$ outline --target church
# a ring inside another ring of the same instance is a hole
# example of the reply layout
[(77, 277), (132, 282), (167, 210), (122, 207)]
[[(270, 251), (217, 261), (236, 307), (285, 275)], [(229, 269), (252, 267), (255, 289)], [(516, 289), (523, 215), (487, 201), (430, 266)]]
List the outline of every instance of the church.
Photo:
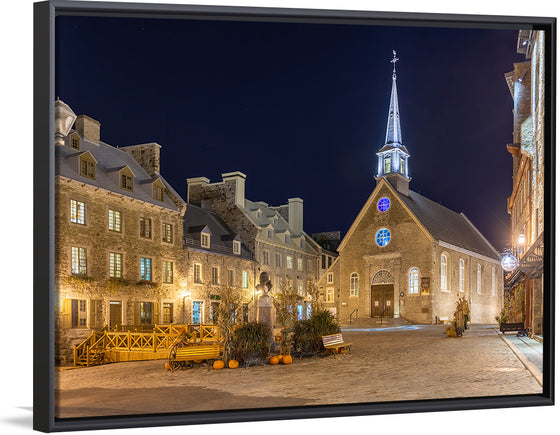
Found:
[(394, 51), (392, 85), (385, 141), (377, 153), (376, 186), (338, 247), (339, 255), (318, 283), (324, 304), (344, 325), (358, 319), (379, 318), (403, 318), (411, 322), (428, 324), (452, 320), (457, 300), (462, 296), (468, 300), (471, 312), (470, 320), (474, 323), (493, 323), (502, 306), (503, 294), (503, 274), (500, 265), (500, 255), (464, 214), (455, 212), (409, 189), (410, 180), (409, 167), (411, 156), (402, 139), (395, 64), (398, 59)]

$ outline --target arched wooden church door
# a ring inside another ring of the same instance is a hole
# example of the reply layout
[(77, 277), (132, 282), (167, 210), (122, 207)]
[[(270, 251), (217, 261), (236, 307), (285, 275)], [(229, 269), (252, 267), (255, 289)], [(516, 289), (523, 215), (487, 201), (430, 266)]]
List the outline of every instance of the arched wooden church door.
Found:
[(371, 317), (394, 317), (394, 281), (392, 276), (388, 270), (380, 270), (372, 277), (371, 292)]

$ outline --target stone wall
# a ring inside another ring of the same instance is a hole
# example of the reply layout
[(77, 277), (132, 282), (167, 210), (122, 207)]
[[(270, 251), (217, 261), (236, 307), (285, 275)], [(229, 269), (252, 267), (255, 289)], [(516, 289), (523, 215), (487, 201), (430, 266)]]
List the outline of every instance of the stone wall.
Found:
[(156, 143), (149, 143), (123, 147), (118, 148), (132, 155), (147, 172), (152, 176), (160, 173), (160, 145)]

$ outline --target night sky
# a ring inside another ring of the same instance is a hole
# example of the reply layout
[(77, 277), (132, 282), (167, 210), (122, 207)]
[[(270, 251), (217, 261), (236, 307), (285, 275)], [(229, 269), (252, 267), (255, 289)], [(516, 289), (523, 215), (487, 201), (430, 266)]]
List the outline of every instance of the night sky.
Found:
[(77, 17), (57, 17), (56, 95), (78, 114), (86, 114), (101, 122), (101, 140), (116, 147), (152, 142), (161, 144), (161, 173), (180, 194), (186, 197), (186, 178), (205, 176), (213, 182), (221, 181), (221, 174), (238, 170), (246, 174), (246, 198), (275, 205), (285, 204), (291, 196), (304, 199), (304, 228), (308, 233), (337, 230), (345, 234), (375, 186), (376, 153), (384, 143), (392, 77), (392, 50), (398, 51), (397, 78), (403, 140), (410, 154), (411, 189), (455, 211), (464, 213), (499, 251), (509, 244), (509, 218), (505, 206), (512, 187), (512, 159), (505, 146), (512, 141), (512, 100), (503, 75), (525, 56), (516, 53), (517, 31), (345, 25)]

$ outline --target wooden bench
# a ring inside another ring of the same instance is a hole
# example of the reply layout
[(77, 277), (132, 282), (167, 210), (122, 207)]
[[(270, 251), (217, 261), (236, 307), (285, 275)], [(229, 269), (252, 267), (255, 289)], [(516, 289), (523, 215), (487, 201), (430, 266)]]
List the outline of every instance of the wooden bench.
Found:
[(336, 334), (333, 334), (322, 337), (323, 346), (329, 351), (331, 351), (335, 354), (338, 349), (345, 349), (350, 351), (352, 344), (344, 342), (341, 332)]
[(187, 361), (202, 360), (214, 360), (220, 357), (220, 345), (214, 344), (207, 345), (203, 344), (199, 345), (188, 345), (180, 348), (178, 345), (174, 345), (171, 349), (169, 357), (169, 365), (172, 372), (182, 366), (185, 366)]
[(528, 335), (528, 331), (525, 327), (524, 323), (520, 322), (518, 323), (502, 323), (500, 326), (500, 330), (504, 335), (506, 331), (507, 332), (517, 332), (518, 336), (526, 336)]

